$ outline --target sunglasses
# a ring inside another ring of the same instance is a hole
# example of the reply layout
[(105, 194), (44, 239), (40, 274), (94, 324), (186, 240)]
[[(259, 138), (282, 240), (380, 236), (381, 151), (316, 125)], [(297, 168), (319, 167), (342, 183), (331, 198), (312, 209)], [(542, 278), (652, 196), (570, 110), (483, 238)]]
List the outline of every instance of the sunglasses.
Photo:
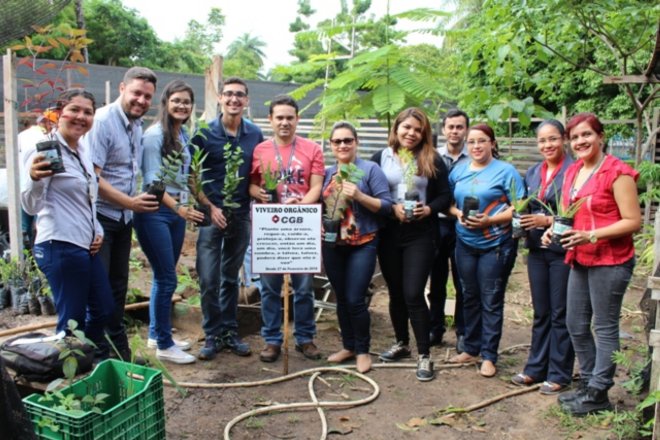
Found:
[(355, 141), (355, 138), (353, 138), (347, 137), (349, 138), (337, 139), (330, 139), (330, 143), (335, 146), (339, 146), (342, 144), (348, 145), (352, 145)]

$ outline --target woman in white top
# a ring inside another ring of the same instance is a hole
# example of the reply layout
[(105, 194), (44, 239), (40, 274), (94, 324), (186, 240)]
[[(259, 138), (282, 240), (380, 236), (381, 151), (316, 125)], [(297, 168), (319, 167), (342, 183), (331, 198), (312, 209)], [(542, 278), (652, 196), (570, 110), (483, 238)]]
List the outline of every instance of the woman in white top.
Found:
[[(81, 89), (69, 89), (60, 96), (62, 111), (57, 130), (47, 138), (59, 147), (64, 170), (55, 174), (51, 168), (51, 160), (42, 152), (35, 150), (29, 156), (24, 174), (21, 196), (22, 206), (28, 214), (37, 215), (37, 231), (33, 255), (39, 267), (47, 277), (53, 296), (58, 316), (57, 331), (67, 330), (68, 320), (75, 320), (89, 339), (96, 343), (103, 339), (103, 329), (106, 321), (114, 309), (114, 304), (107, 275), (97, 254), (103, 241), (103, 230), (96, 218), (95, 204), (99, 185), (92, 165), (79, 139), (92, 127), (96, 103), (92, 94)], [(101, 357), (107, 357), (107, 353), (96, 353)]]

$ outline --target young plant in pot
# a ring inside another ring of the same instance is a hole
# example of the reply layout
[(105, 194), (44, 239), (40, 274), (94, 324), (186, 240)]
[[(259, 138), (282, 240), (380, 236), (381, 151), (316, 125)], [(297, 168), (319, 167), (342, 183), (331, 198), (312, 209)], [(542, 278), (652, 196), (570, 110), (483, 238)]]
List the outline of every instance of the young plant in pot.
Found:
[(232, 210), (241, 207), (239, 203), (233, 200), (240, 182), (245, 178), (239, 175), (240, 167), (244, 162), (242, 149), (239, 144), (234, 147), (230, 142), (225, 144), (223, 154), (225, 161), (225, 175), (223, 187), (221, 191), (223, 202), (223, 213), (227, 221), (228, 228), (231, 223)]
[(569, 204), (565, 207), (563, 198), (557, 205), (556, 210), (554, 210), (548, 205), (537, 198), (535, 199), (553, 215), (552, 234), (551, 242), (554, 244), (561, 247), (562, 245), (561, 240), (564, 232), (570, 230), (573, 226), (575, 215), (581, 206), (588, 198), (583, 198)]
[(414, 209), (418, 205), (420, 198), (419, 192), (414, 188), (414, 178), (418, 171), (417, 162), (412, 151), (405, 148), (400, 148), (398, 152), (403, 169), (403, 178), (406, 189), (404, 196), (404, 209), (406, 220), (414, 220)]
[(534, 197), (533, 195), (527, 196), (529, 197), (519, 198), (518, 195), (515, 180), (513, 180), (511, 184), (510, 193), (510, 203), (514, 210), (512, 216), (512, 238), (517, 239), (524, 237), (527, 233), (521, 224), (521, 215), (528, 213), (528, 208), (529, 204)]
[(191, 158), (188, 173), (181, 173), (183, 162), (184, 164), (184, 154), (179, 151), (174, 151), (167, 156), (163, 158), (163, 164), (159, 173), (160, 180), (167, 186), (177, 189), (182, 192), (187, 192), (190, 196), (187, 202), (188, 206), (194, 205), (194, 209), (204, 214), (204, 222), (196, 222), (196, 226), (207, 226), (211, 225), (210, 206), (203, 204), (200, 200), (203, 194), (203, 188), (206, 183), (210, 183), (212, 180), (203, 180), (203, 173), (208, 170), (203, 165), (208, 153), (204, 153), (197, 145), (191, 145)]
[(349, 182), (356, 184), (363, 178), (364, 172), (351, 162), (351, 163), (339, 165), (337, 172), (334, 177), (334, 188), (329, 197), (324, 198), (325, 211), (323, 216), (324, 242), (330, 246), (334, 246), (338, 239), (341, 222), (349, 204), (349, 201), (343, 192), (342, 183)]
[(278, 188), (279, 184), (284, 180), (278, 170), (272, 171), (270, 162), (266, 167), (263, 166), (263, 162), (260, 162), (260, 166), (262, 175), (264, 180), (264, 184), (263, 186), (269, 198), (268, 203), (278, 203), (279, 199), (278, 192)]
[(9, 285), (9, 262), (3, 258), (0, 258), (0, 310), (11, 307), (11, 293)]

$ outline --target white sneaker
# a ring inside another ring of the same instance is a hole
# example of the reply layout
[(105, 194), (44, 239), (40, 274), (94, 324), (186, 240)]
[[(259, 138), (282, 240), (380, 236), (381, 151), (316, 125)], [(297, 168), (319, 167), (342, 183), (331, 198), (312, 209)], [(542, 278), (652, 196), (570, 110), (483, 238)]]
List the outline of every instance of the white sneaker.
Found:
[(179, 348), (175, 344), (171, 347), (163, 350), (159, 349), (156, 350), (156, 355), (158, 359), (171, 362), (178, 364), (187, 364), (194, 363), (197, 359), (191, 355), (186, 353)]
[[(190, 350), (191, 346), (190, 342), (173, 339), (175, 346), (179, 348), (181, 350), (186, 351)], [(147, 342), (147, 347), (150, 348), (157, 348), (157, 340), (149, 338)]]

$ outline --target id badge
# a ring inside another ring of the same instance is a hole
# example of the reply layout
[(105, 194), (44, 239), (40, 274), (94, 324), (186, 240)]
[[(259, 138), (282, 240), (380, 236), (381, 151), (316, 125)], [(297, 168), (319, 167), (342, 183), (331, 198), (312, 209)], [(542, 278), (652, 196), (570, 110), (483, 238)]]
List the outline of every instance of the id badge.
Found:
[(189, 193), (188, 191), (181, 191), (179, 194), (179, 202), (182, 204), (186, 204), (188, 203)]
[(404, 200), (405, 196), (406, 191), (407, 193), (407, 188), (405, 184), (403, 183), (401, 183), (397, 185), (397, 201), (401, 201)]
[(137, 160), (133, 159), (132, 161), (133, 169), (133, 174), (135, 177), (138, 173), (139, 171), (139, 169), (138, 165)]

